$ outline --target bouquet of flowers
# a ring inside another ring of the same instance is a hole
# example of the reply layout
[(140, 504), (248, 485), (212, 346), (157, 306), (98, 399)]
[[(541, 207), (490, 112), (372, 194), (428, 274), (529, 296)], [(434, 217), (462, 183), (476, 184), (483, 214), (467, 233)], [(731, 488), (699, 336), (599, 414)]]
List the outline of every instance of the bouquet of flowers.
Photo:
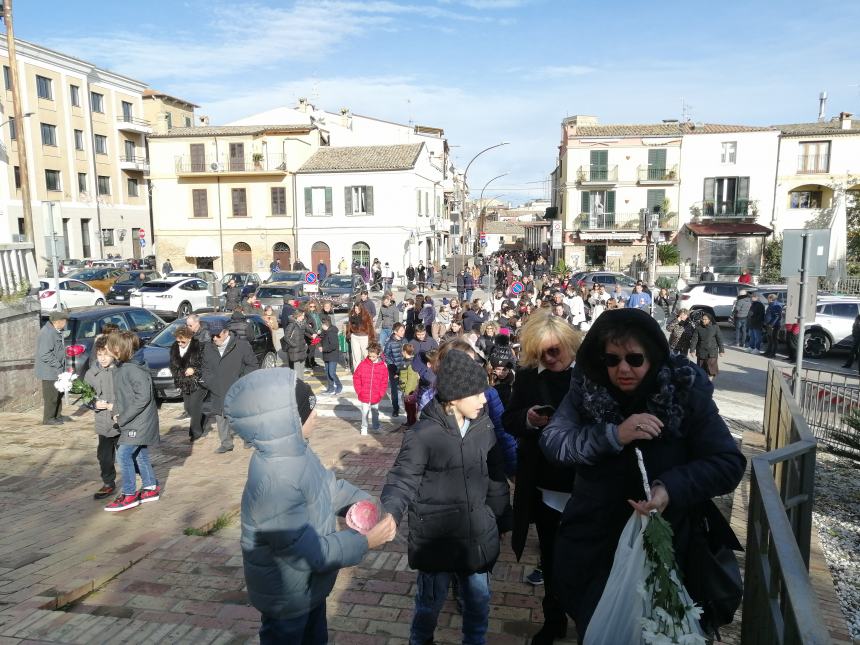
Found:
[(75, 404), (81, 402), (86, 406), (93, 409), (97, 396), (94, 388), (87, 383), (82, 379), (79, 378), (71, 371), (60, 373), (54, 386), (58, 391), (64, 394), (70, 393), (79, 397), (72, 403)]
[(366, 500), (362, 500), (352, 505), (348, 510), (346, 516), (346, 522), (349, 527), (364, 535), (376, 524), (379, 518), (379, 514), (377, 506), (373, 502)]

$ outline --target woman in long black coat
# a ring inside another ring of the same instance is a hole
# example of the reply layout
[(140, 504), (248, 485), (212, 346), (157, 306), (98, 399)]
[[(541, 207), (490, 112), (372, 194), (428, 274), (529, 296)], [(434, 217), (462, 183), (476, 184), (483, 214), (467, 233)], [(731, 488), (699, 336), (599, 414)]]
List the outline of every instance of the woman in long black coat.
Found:
[[(632, 510), (628, 500), (642, 500), (645, 496), (634, 448), (641, 448), (652, 491), (652, 501), (635, 505), (639, 512), (660, 511), (673, 528), (675, 554), (684, 574), (692, 519), (698, 513), (705, 513), (712, 497), (732, 492), (742, 478), (746, 461), (713, 402), (713, 387), (704, 373), (684, 356), (671, 354), (665, 336), (656, 321), (639, 309), (606, 310), (590, 329), (579, 350), (569, 392), (540, 438), (540, 448), (551, 463), (577, 468), (573, 494), (563, 513), (556, 544), (555, 576), (557, 593), (566, 612), (574, 619), (581, 643), (606, 584), (619, 538)], [(687, 589), (696, 601), (694, 588)]]
[(176, 329), (174, 335), (176, 340), (170, 347), (170, 370), (176, 386), (182, 393), (184, 408), (190, 419), (189, 435), (192, 443), (201, 437), (203, 433), (203, 422), (202, 405), (207, 391), (199, 385), (203, 360), (203, 345), (194, 336), (189, 327), (181, 326)]

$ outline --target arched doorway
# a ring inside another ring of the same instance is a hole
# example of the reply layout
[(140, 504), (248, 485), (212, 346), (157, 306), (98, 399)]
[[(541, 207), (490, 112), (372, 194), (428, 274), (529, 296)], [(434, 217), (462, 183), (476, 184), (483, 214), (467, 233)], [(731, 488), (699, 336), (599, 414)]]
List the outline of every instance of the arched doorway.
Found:
[(233, 247), (234, 272), (251, 272), (253, 264), (252, 261), (252, 252), (250, 247), (247, 243), (241, 242), (237, 242)]
[(332, 273), (330, 254), (330, 248), (326, 242), (318, 241), (313, 244), (311, 251), (311, 264), (309, 268), (313, 271), (317, 272), (320, 262), (324, 263), (326, 268), (326, 276)]
[(370, 252), (369, 245), (364, 242), (357, 242), (352, 245), (352, 261), (353, 267), (357, 262), (359, 266), (365, 267), (369, 267), (370, 263)]
[(273, 246), (272, 253), (272, 261), (274, 262), (280, 260), (280, 266), (284, 271), (291, 269), (291, 253), (290, 248), (286, 243), (278, 242)]

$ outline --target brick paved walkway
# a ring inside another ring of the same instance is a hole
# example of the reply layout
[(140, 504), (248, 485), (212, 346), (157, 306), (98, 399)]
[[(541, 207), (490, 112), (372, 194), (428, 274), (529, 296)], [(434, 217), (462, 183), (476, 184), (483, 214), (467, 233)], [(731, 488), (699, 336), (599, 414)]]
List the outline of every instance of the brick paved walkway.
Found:
[[(0, 415), (0, 559), (0, 644), (37, 641), (63, 643), (127, 642), (132, 643), (255, 643), (260, 615), (246, 603), (236, 522), (209, 537), (183, 536), (186, 527), (207, 528), (222, 514), (237, 512), (249, 453), (240, 448), (226, 455), (214, 455), (217, 440), (212, 434), (191, 449), (183, 423), (177, 420), (178, 406), (169, 403), (161, 411), (163, 444), (154, 454), (154, 467), (166, 490), (161, 501), (119, 514), (104, 513), (90, 495), (100, 485), (95, 457), (96, 440), (87, 416), (62, 428), (42, 428), (34, 415)], [(327, 607), (333, 643), (392, 645), (406, 643), (413, 604), (415, 573), (406, 566), (405, 522), (396, 541), (369, 554), (358, 567), (342, 571)], [(356, 423), (330, 417), (327, 410), (350, 403), (321, 400), (322, 417), (312, 443), (325, 465), (372, 493), (377, 495), (401, 441), (398, 433), (359, 437)], [(541, 590), (521, 581), (536, 563), (536, 542), (532, 534), (521, 563), (505, 548), (494, 573), (489, 642), (502, 645), (526, 643), (541, 624)], [(460, 618), (453, 601), (446, 602), (435, 638), (438, 643), (459, 643)], [(821, 568), (813, 561), (814, 580), (822, 585), (826, 613), (833, 609)], [(735, 494), (734, 522), (737, 530), (745, 512), (745, 489)], [(738, 643), (737, 629), (726, 633), (725, 642)]]

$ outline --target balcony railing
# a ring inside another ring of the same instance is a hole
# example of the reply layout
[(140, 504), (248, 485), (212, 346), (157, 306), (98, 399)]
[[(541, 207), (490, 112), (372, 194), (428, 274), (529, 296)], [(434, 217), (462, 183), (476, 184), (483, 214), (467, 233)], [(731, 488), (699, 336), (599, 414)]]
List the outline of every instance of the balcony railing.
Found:
[(582, 231), (594, 231), (598, 230), (605, 231), (619, 231), (636, 232), (644, 230), (644, 222), (640, 213), (581, 213), (575, 222), (575, 228)]
[(660, 168), (649, 166), (638, 166), (638, 180), (642, 183), (675, 183), (679, 181), (678, 167), (676, 166), (669, 168)]
[(577, 173), (577, 180), (581, 183), (615, 183), (618, 179), (618, 165), (602, 168), (595, 168), (588, 166), (581, 166)]
[(128, 131), (138, 133), (147, 134), (151, 132), (151, 123), (147, 120), (130, 116), (116, 116), (117, 128), (120, 130)]
[(133, 157), (124, 156), (120, 158), (120, 168), (123, 170), (147, 171), (149, 167), (148, 161), (145, 157), (131, 156)]
[(743, 219), (748, 218), (753, 219), (758, 216), (758, 200), (737, 200), (734, 202), (719, 202), (708, 200), (696, 203), (689, 209), (694, 220), (697, 218), (714, 219)]
[(176, 157), (176, 172), (181, 175), (190, 174), (229, 174), (236, 173), (240, 174), (249, 173), (286, 174), (286, 157), (283, 153), (263, 155), (261, 159), (254, 156), (235, 157), (223, 156), (219, 157), (193, 158), (189, 156)]
[(829, 154), (822, 154), (818, 155), (798, 155), (797, 174), (812, 174), (827, 173), (829, 170)]

